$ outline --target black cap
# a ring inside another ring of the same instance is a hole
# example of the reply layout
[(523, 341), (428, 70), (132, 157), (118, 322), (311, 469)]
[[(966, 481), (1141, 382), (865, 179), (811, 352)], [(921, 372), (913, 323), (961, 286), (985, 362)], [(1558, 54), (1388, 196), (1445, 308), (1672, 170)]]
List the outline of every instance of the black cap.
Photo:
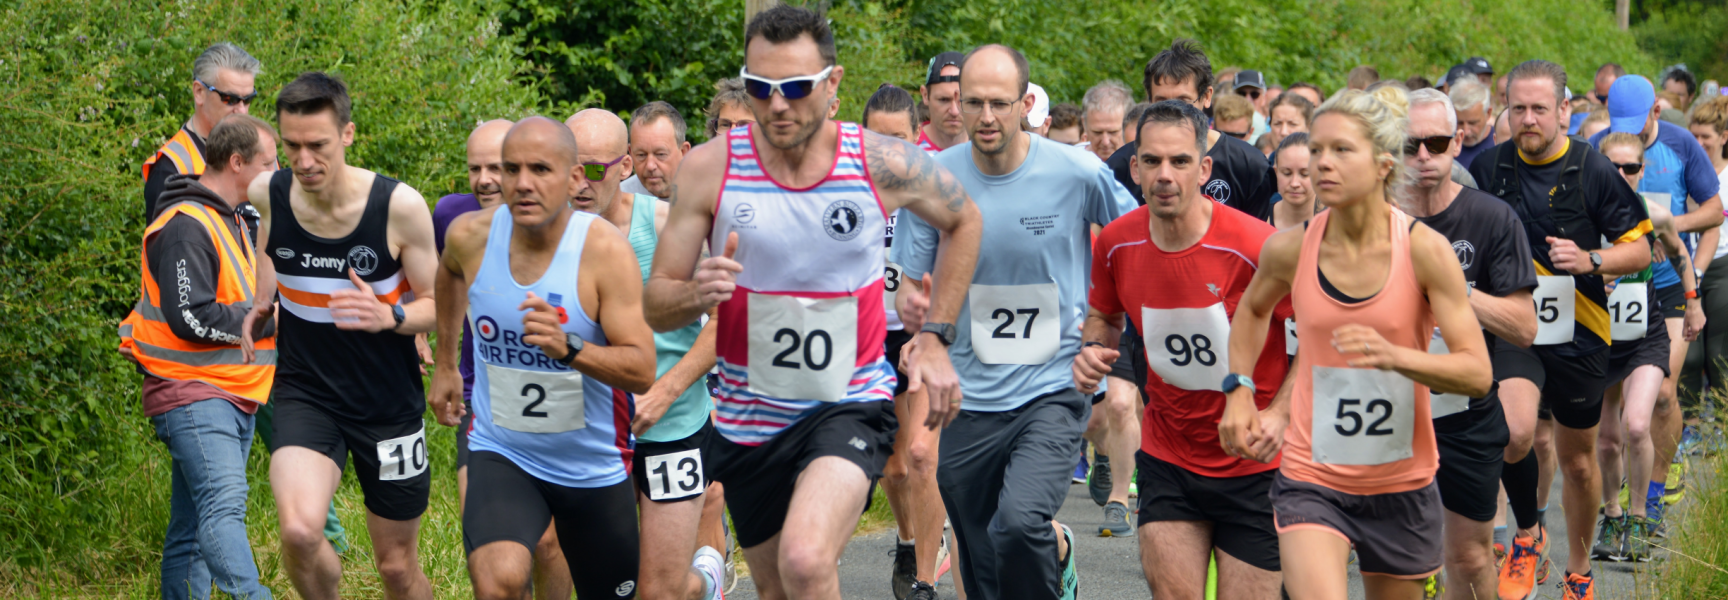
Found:
[(959, 69), (964, 58), (962, 53), (949, 51), (940, 53), (931, 59), (927, 70), (926, 85), (948, 82), (958, 82), (960, 78), (956, 75), (943, 76), (939, 74), (944, 67), (952, 65)]
[(1449, 86), (1454, 84), (1457, 80), (1467, 77), (1473, 77), (1473, 74), (1465, 64), (1458, 64), (1450, 68), (1442, 80), (1442, 84)]
[(1232, 86), (1232, 91), (1245, 87), (1252, 87), (1264, 90), (1266, 87), (1263, 76), (1260, 72), (1253, 70), (1244, 70), (1238, 72), (1234, 78)]
[(1462, 64), (1473, 74), (1493, 74), (1494, 71), (1487, 60), (1481, 57), (1471, 57)]

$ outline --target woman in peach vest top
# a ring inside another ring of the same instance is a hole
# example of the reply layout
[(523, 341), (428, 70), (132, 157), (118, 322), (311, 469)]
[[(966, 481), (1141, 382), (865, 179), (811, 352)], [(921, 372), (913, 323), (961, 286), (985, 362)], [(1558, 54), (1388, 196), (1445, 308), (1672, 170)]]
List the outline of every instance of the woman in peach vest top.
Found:
[[(1286, 588), (1293, 599), (1345, 599), (1349, 551), (1355, 546), (1368, 598), (1420, 598), (1423, 580), (1440, 569), (1443, 512), (1433, 480), (1438, 461), (1428, 402), (1429, 390), (1480, 396), (1491, 386), (1491, 367), (1479, 326), (1467, 300), (1467, 286), (1449, 240), (1398, 210), (1393, 198), (1405, 177), (1402, 155), (1408, 129), (1403, 91), (1384, 87), (1373, 94), (1349, 90), (1333, 98), (1317, 111), (1309, 145), (1318, 198), (1328, 210), (1304, 225), (1274, 234), (1263, 247), (1261, 265), (1234, 316), (1228, 357), (1233, 375), (1226, 380), (1227, 406), (1220, 427), (1223, 449), (1234, 455), (1265, 460), (1282, 439), (1285, 454), (1272, 490)], [(1300, 345), (1287, 401), (1257, 413), (1248, 385), (1232, 388), (1237, 373), (1252, 372), (1276, 303), (1291, 294), (1301, 339), (1319, 341)], [(1426, 347), (1437, 324), (1451, 354), (1429, 355)]]

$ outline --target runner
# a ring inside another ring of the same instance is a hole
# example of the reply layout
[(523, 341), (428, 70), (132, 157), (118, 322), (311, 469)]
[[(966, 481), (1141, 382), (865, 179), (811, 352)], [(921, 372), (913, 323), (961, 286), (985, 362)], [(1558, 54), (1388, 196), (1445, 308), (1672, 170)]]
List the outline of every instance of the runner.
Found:
[[(907, 392), (909, 381), (899, 367), (904, 347), (914, 337), (905, 329), (922, 327), (922, 322), (903, 323), (893, 305), (894, 295), (902, 281), (900, 267), (890, 261), (886, 265), (884, 306), (887, 320), (886, 358), (896, 367), (895, 411), (898, 422), (915, 425), (900, 427), (895, 433), (894, 452), (885, 465), (882, 486), (895, 516), (898, 534), (891, 579), (896, 599), (935, 600), (937, 580), (949, 569), (948, 554), (943, 538), (946, 515), (936, 484), (937, 449), (941, 431), (916, 426), (928, 417), (926, 394)], [(860, 124), (869, 131), (911, 142), (916, 132), (913, 100), (906, 90), (885, 83), (866, 102)], [(885, 256), (892, 245), (896, 214), (889, 215), (885, 236)]]
[[(279, 297), (277, 375), (272, 393), (276, 407), (270, 478), (278, 511), (284, 566), (295, 589), (303, 598), (336, 598), (342, 569), (338, 557), (323, 535), (327, 511), (350, 457), (365, 499), (374, 560), (387, 595), (393, 598), (431, 598), (431, 588), (419, 564), (417, 545), (419, 518), (427, 506), (431, 476), (424, 435), (424, 393), (413, 336), (434, 326), (433, 280), (436, 257), (429, 209), (418, 192), (386, 176), (345, 164), (345, 154), (354, 137), (350, 98), (343, 81), (321, 72), (308, 72), (288, 84), (277, 94), (276, 113), (288, 168), (254, 179), (247, 194), (261, 215), (258, 253), (272, 259), (257, 265), (259, 298)], [(249, 337), (276, 312), (271, 302), (258, 302), (247, 316)]]
[[(543, 117), (530, 117), (511, 127), (503, 145), (503, 206), (463, 215), (451, 225), (440, 279), (449, 295), (467, 297), (467, 319), (478, 336), (471, 466), (473, 509), (463, 511), (463, 540), (476, 598), (521, 599), (529, 584), (531, 550), (554, 522), (578, 598), (629, 597), (636, 587), (638, 538), (629, 469), (633, 441), (626, 428), (635, 411), (632, 394), (649, 390), (654, 368), (652, 335), (640, 315), (640, 286), (628, 244), (614, 227), (591, 214), (571, 211), (567, 198), (586, 187), (574, 139), (566, 126)], [(460, 383), (454, 373), (441, 370), (436, 392), (452, 405)], [(453, 337), (459, 317), (451, 303), (439, 313), (440, 330)], [(457, 359), (454, 345), (440, 345), (440, 359), (446, 364)]]
[[(636, 397), (636, 413), (631, 427), (638, 440), (632, 466), (642, 534), (640, 586), (637, 591), (642, 598), (679, 600), (720, 597), (725, 583), (720, 577), (725, 533), (703, 544), (698, 533), (722, 527), (721, 522), (703, 523), (707, 513), (719, 518), (721, 502), (716, 484), (709, 484), (703, 450), (713, 430), (709, 415), (713, 406), (703, 379), (714, 364), (714, 319), (705, 324), (695, 323), (671, 332), (654, 334), (657, 378), (649, 391)], [(630, 172), (626, 125), (618, 116), (604, 109), (589, 109), (577, 112), (565, 122), (577, 138), (579, 160), (588, 183), (571, 200), (577, 209), (598, 214), (626, 233), (644, 282), (650, 271), (650, 264), (669, 206), (650, 195), (620, 193), (619, 184)]]
[[(1271, 226), (1203, 196), (1199, 186), (1209, 178), (1211, 162), (1205, 155), (1206, 115), (1184, 102), (1166, 101), (1152, 105), (1140, 122), (1134, 175), (1148, 193), (1146, 204), (1103, 228), (1093, 259), (1090, 302), (1081, 351), (1074, 360), (1074, 382), (1082, 392), (1093, 389), (1112, 369), (1113, 339), (1122, 333), (1124, 317), (1155, 337), (1144, 341), (1147, 365), (1157, 376), (1143, 375), (1148, 403), (1136, 460), (1139, 476), (1139, 544), (1142, 567), (1154, 597), (1204, 599), (1209, 558), (1217, 551), (1217, 597), (1277, 599), (1280, 587), (1278, 543), (1268, 491), (1272, 483), (1281, 435), (1265, 436), (1266, 443), (1250, 460), (1227, 456), (1217, 443), (1218, 419), (1225, 404), (1217, 383), (1229, 365), (1220, 359), (1231, 313), (1255, 272), (1261, 245), (1275, 231)], [(1266, 338), (1267, 347), (1254, 371), (1260, 384), (1255, 400), (1267, 430), (1281, 432), (1288, 419), (1287, 404), (1268, 406), (1277, 388), (1287, 382), (1283, 331), (1272, 330)], [(1276, 311), (1281, 318), (1290, 315), (1287, 302)]]
[[(943, 152), (936, 157), (979, 201), (986, 231), (971, 294), (959, 315), (961, 327), (944, 332), (940, 341), (921, 337), (915, 344), (947, 343), (961, 377), (964, 403), (949, 407), (931, 401), (931, 421), (953, 421), (941, 441), (938, 483), (961, 549), (960, 566), (969, 596), (981, 598), (1073, 598), (1078, 583), (1069, 528), (1051, 520), (1068, 492), (1063, 476), (1073, 468), (1090, 408), (1089, 398), (1075, 388), (1070, 365), (1078, 351), (1091, 248), (1090, 227), (1105, 225), (1135, 206), (1108, 171), (1085, 151), (1019, 130), (1020, 118), (1029, 107), (1027, 62), (1018, 51), (997, 44), (974, 49), (962, 62), (960, 102), (971, 141)], [(924, 286), (918, 283), (938, 258), (939, 231), (920, 218), (908, 217), (897, 229), (892, 258), (905, 270), (900, 306), (920, 304)], [(923, 329), (943, 328), (927, 318)]]
[[(1208, 134), (1208, 155), (1213, 161), (1212, 178), (1202, 188), (1203, 193), (1217, 201), (1263, 220), (1270, 216), (1272, 207), (1271, 197), (1277, 192), (1275, 176), (1264, 154), (1248, 142), (1213, 132)], [(1146, 64), (1143, 87), (1147, 100), (1153, 102), (1175, 99), (1184, 101), (1204, 111), (1212, 105), (1213, 74), (1211, 63), (1195, 41), (1179, 38)], [(1133, 179), (1129, 164), (1136, 151), (1133, 143), (1127, 143), (1105, 161), (1113, 169), (1116, 179), (1137, 199), (1142, 197)]]
[[(1648, 489), (1657, 455), (1651, 432), (1659, 391), (1671, 368), (1669, 330), (1665, 320), (1647, 314), (1663, 304), (1664, 288), (1653, 286), (1656, 270), (1678, 273), (1685, 296), (1696, 297), (1696, 280), (1686, 248), (1674, 227), (1673, 218), (1664, 200), (1652, 192), (1644, 197), (1653, 228), (1651, 244), (1661, 243), (1663, 264), (1654, 263), (1639, 273), (1620, 278), (1609, 297), (1612, 342), (1608, 381), (1603, 408), (1598, 457), (1606, 484), (1602, 488), (1603, 513), (1592, 557), (1607, 560), (1648, 561), (1656, 514), (1632, 492)], [(1648, 169), (1643, 139), (1629, 133), (1612, 133), (1600, 139), (1599, 150), (1618, 167), (1627, 183), (1636, 190)], [(1687, 333), (1703, 329), (1703, 309), (1694, 301), (1686, 303)], [(1629, 497), (1623, 508), (1620, 498), (1622, 480)], [(1661, 496), (1652, 490), (1651, 503), (1660, 506)]]
[[(1310, 145), (1319, 201), (1329, 207), (1302, 227), (1274, 233), (1260, 254), (1260, 265), (1232, 320), (1228, 350), (1229, 373), (1222, 382), (1228, 399), (1220, 427), (1224, 451), (1233, 456), (1251, 458), (1275, 431), (1263, 430), (1255, 402), (1255, 382), (1244, 375), (1256, 366), (1278, 302), (1291, 295), (1300, 336), (1289, 423), (1279, 474), (1271, 484), (1286, 588), (1294, 598), (1346, 598), (1347, 562), (1353, 545), (1368, 598), (1415, 598), (1421, 594), (1423, 581), (1442, 565), (1440, 497), (1434, 479), (1438, 461), (1428, 390), (1484, 397), (1492, 386), (1489, 358), (1467, 298), (1469, 290), (1448, 240), (1394, 207), (1395, 185), (1407, 175), (1401, 156), (1407, 137), (1403, 90), (1386, 86), (1374, 93), (1342, 91), (1317, 110)], [(1451, 354), (1432, 356), (1426, 352), (1436, 324)]]
[(960, 65), (964, 55), (957, 52), (942, 52), (931, 59), (927, 69), (926, 81), (919, 91), (924, 103), (925, 113), (930, 120), (921, 125), (916, 143), (919, 148), (934, 153), (965, 142), (966, 134), (958, 104)]
[(704, 112), (706, 116), (706, 133), (709, 140), (715, 139), (722, 133), (728, 131), (736, 126), (755, 122), (748, 103), (748, 97), (745, 93), (742, 80), (738, 78), (725, 78), (714, 83), (715, 93)]
[(653, 195), (661, 199), (669, 199), (672, 193), (671, 182), (691, 144), (686, 139), (687, 125), (681, 113), (669, 103), (662, 101), (652, 101), (631, 112), (629, 154), (632, 159), (635, 178), (627, 181), (623, 188), (628, 193)]
[[(1565, 100), (1566, 72), (1554, 63), (1532, 59), (1508, 72), (1509, 121), (1515, 133), (1512, 142), (1478, 156), (1469, 170), (1483, 190), (1508, 202), (1524, 224), (1539, 280), (1533, 296), (1539, 322), (1532, 348), (1495, 344), (1495, 368), (1510, 434), (1503, 481), (1519, 529), (1500, 572), (1499, 597), (1516, 600), (1534, 595), (1538, 565), (1546, 553), (1547, 535), (1538, 529), (1536, 456), (1529, 452), (1539, 406), (1545, 406), (1554, 416), (1559, 465), (1565, 476), (1562, 499), (1567, 522), (1568, 562), (1563, 586), (1569, 598), (1594, 598), (1589, 552), (1601, 482), (1595, 449), (1608, 364), (1609, 320), (1603, 275), (1634, 273), (1649, 265), (1648, 244), (1636, 242), (1651, 228), (1642, 203), (1615, 173), (1615, 166), (1586, 144), (1575, 144), (1564, 135), (1570, 109)], [(1603, 239), (1612, 240), (1612, 248), (1601, 245)]]
[[(1516, 214), (1505, 203), (1478, 190), (1462, 186), (1449, 178), (1466, 135), (1448, 96), (1431, 88), (1409, 93), (1409, 128), (1403, 161), (1414, 177), (1404, 206), (1409, 214), (1449, 240), (1469, 287), (1468, 302), (1488, 335), (1483, 335), (1490, 357), (1496, 344), (1527, 347), (1534, 338), (1537, 322), (1529, 297), (1537, 281), (1526, 236)], [(1455, 600), (1475, 600), (1492, 596), (1497, 588), (1493, 549), (1494, 524), (1499, 504), (1500, 480), (1509, 433), (1497, 387), (1491, 387), (1488, 394), (1477, 399), (1454, 394), (1431, 394), (1431, 412), (1440, 459), (1436, 479), (1444, 514), (1446, 595)], [(1447, 352), (1442, 339), (1432, 338), (1428, 352), (1438, 354)], [(1459, 85), (1476, 85), (1473, 78)]]
[[(838, 560), (891, 450), (893, 370), (883, 357), (883, 218), (902, 206), (939, 226), (949, 237), (937, 277), (941, 291), (926, 327), (951, 328), (970, 281), (981, 226), (976, 209), (955, 180), (915, 146), (825, 118), (845, 70), (834, 63), (833, 35), (824, 18), (805, 8), (780, 5), (757, 14), (747, 26), (744, 77), (758, 123), (729, 131), (724, 144), (705, 144), (691, 151), (673, 182), (672, 207), (661, 236), (645, 298), (649, 323), (662, 331), (683, 328), (717, 305), (719, 386), (715, 437), (704, 451), (712, 478), (725, 484), (733, 523), (759, 593), (765, 597), (838, 598)], [(959, 401), (959, 384), (945, 353), (915, 348), (904, 361), (913, 392), (927, 387), (934, 406)], [(705, 239), (721, 252), (698, 262)]]

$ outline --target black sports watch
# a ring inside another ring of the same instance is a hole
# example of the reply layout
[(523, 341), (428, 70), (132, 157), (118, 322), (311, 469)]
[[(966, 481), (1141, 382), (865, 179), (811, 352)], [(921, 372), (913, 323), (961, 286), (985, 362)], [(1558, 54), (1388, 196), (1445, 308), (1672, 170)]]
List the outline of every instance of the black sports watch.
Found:
[(1229, 373), (1223, 380), (1221, 386), (1221, 391), (1227, 394), (1239, 387), (1246, 387), (1251, 394), (1257, 390), (1252, 379), (1247, 376), (1235, 373)]
[(558, 362), (566, 366), (571, 366), (574, 359), (585, 346), (585, 341), (578, 335), (574, 333), (566, 333), (566, 342), (569, 350), (566, 355), (558, 359)]
[(1599, 253), (1593, 251), (1588, 253), (1589, 259), (1592, 266), (1591, 274), (1595, 273), (1600, 270), (1602, 263), (1602, 259)]
[(395, 331), (399, 329), (404, 322), (406, 317), (404, 308), (398, 304), (393, 304), (391, 307), (394, 320), (394, 324), (391, 328), (391, 331)]
[(955, 343), (955, 339), (957, 335), (957, 329), (953, 323), (925, 323), (920, 330), (921, 333), (926, 332), (935, 334), (942, 343), (947, 346), (951, 346)]

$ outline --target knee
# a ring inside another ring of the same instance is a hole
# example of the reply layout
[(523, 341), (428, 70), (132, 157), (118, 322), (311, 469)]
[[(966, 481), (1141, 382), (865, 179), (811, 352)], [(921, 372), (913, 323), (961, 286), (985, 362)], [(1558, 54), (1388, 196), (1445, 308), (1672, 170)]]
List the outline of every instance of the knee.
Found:
[(280, 524), (280, 539), (286, 553), (297, 556), (308, 556), (314, 553), (321, 544), (325, 543), (325, 538), (323, 533), (324, 523), (320, 514), (320, 519), (315, 521), (310, 519), (284, 517)]
[(1505, 463), (1516, 463), (1521, 461), (1532, 451), (1534, 440), (1533, 432), (1513, 430), (1509, 438), (1509, 442), (1505, 449)]
[(1474, 544), (1463, 544), (1456, 547), (1448, 546), (1447, 551), (1447, 567), (1453, 571), (1455, 575), (1466, 581), (1475, 579), (1476, 575), (1488, 572), (1492, 567), (1493, 561), (1491, 548)]
[(415, 580), (423, 576), (415, 558), (407, 553), (400, 553), (393, 556), (380, 555), (376, 558), (375, 563), (381, 580), (387, 590), (397, 591), (393, 596), (398, 597), (403, 596), (399, 591), (412, 588)]
[(904, 461), (903, 470), (909, 471), (911, 475), (924, 479), (933, 479), (936, 468), (937, 445), (928, 439), (920, 439), (908, 445), (906, 457)]
[(816, 589), (823, 582), (837, 574), (837, 561), (815, 544), (789, 540), (782, 538), (779, 556), (779, 574), (789, 596), (801, 596), (801, 591)]
[(548, 531), (540, 540), (533, 552), (537, 563), (544, 565), (554, 561), (562, 563), (564, 559), (558, 537), (553, 531)]
[(1563, 457), (1560, 461), (1560, 467), (1565, 473), (1568, 480), (1581, 481), (1594, 472), (1598, 466), (1594, 452), (1582, 452)]
[(471, 577), (473, 590), (476, 600), (522, 600), (526, 591), (527, 583), (526, 578), (506, 576), (495, 571), (485, 572), (479, 569), (473, 569)]
[(1114, 427), (1121, 427), (1133, 422), (1134, 412), (1134, 394), (1132, 389), (1119, 392), (1108, 394), (1105, 406), (1105, 411), (1109, 420)]
[[(909, 476), (910, 470), (908, 456), (894, 455), (889, 458), (884, 465), (883, 474), (884, 483), (897, 488), (905, 484)], [(910, 455), (910, 450), (906, 453)]]
[[(1625, 423), (1627, 436), (1635, 442), (1641, 442), (1650, 438), (1651, 419), (1647, 418), (1641, 416), (1627, 419)], [(1619, 443), (1618, 438), (1614, 442)]]

